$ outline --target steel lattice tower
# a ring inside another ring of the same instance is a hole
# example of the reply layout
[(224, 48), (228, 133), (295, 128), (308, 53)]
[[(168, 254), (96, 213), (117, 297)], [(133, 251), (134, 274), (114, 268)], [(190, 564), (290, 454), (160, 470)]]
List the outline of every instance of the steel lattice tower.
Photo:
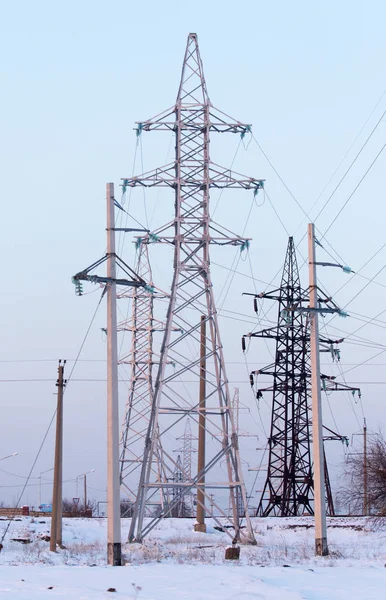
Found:
[[(264, 392), (272, 392), (272, 410), (270, 435), (268, 439), (269, 454), (267, 476), (257, 511), (257, 516), (298, 516), (305, 513), (314, 514), (313, 503), (313, 468), (311, 452), (310, 383), (311, 374), (310, 361), (310, 336), (307, 312), (308, 300), (308, 293), (301, 287), (293, 238), (289, 237), (280, 288), (267, 293), (253, 294), (256, 298), (264, 298), (278, 301), (278, 321), (277, 326), (257, 332), (251, 333), (243, 337), (243, 347), (245, 351), (245, 338), (257, 337), (276, 340), (275, 363), (251, 373), (250, 382), (253, 387), (255, 377), (262, 374), (273, 376), (273, 386), (257, 389), (256, 395), (259, 400)], [(326, 391), (359, 390), (335, 381), (335, 377), (331, 377), (321, 374), (321, 388)], [(326, 458), (324, 459), (325, 469), (326, 499), (329, 515), (335, 514)], [(336, 353), (334, 345), (344, 340), (331, 340), (320, 335), (321, 351)], [(348, 439), (324, 426), (326, 433), (323, 440), (339, 440), (344, 442)], [(332, 300), (328, 298), (319, 298), (320, 303), (327, 304)], [(257, 304), (255, 299), (255, 310), (257, 313)]]
[[(174, 248), (173, 276), (168, 310), (145, 445), (136, 502), (129, 537), (130, 541), (139, 541), (165, 516), (171, 514), (175, 500), (168, 501), (161, 514), (145, 525), (143, 521), (146, 508), (157, 488), (174, 489), (169, 475), (166, 482), (151, 482), (152, 465), (159, 440), (175, 426), (180, 433), (185, 418), (190, 417), (197, 428), (199, 411), (198, 390), (200, 375), (200, 360), (197, 354), (200, 346), (200, 321), (203, 314), (206, 324), (206, 424), (211, 433), (206, 456), (204, 492), (209, 504), (211, 487), (229, 489), (232, 501), (231, 536), (240, 539), (238, 497), (242, 496), (243, 504), (247, 505), (245, 487), (241, 471), (237, 436), (233, 427), (228, 385), (210, 271), (209, 244), (243, 246), (246, 240), (217, 225), (210, 217), (210, 189), (239, 188), (257, 193), (263, 181), (239, 175), (212, 162), (209, 153), (211, 132), (245, 134), (251, 127), (233, 120), (213, 107), (208, 96), (196, 34), (189, 34), (176, 103), (171, 108), (154, 118), (138, 124), (138, 132), (159, 130), (175, 132), (175, 158), (173, 162), (137, 177), (124, 179), (123, 186), (167, 187), (174, 191), (175, 207), (173, 220), (153, 233), (153, 238)], [(164, 472), (173, 472), (177, 465), (171, 454), (166, 452), (163, 443)], [(185, 391), (180, 379), (187, 374), (196, 384), (194, 398)], [(198, 473), (182, 486), (185, 494), (194, 489), (202, 473)], [(254, 536), (248, 513), (246, 513), (245, 539), (254, 543)], [(225, 457), (227, 466), (227, 475), (221, 474), (220, 461)], [(225, 517), (227, 512), (216, 507)]]
[[(154, 365), (159, 361), (153, 350), (153, 336), (155, 331), (163, 331), (165, 326), (154, 318), (154, 298), (166, 298), (154, 288), (152, 273), (148, 250), (148, 236), (136, 239), (137, 253), (136, 271), (147, 282), (149, 286), (134, 289), (128, 293), (121, 294), (118, 298), (131, 298), (132, 302), (131, 311), (131, 318), (122, 322), (118, 326), (118, 331), (127, 331), (131, 333), (131, 348), (130, 353), (119, 360), (119, 364), (128, 364), (130, 369), (130, 379), (129, 392), (125, 409), (120, 446), (120, 476), (122, 492), (127, 495), (131, 504), (135, 502), (138, 484), (144, 441), (149, 421), (153, 396), (153, 377)], [(162, 447), (159, 443), (154, 453), (152, 474), (155, 480), (161, 481), (165, 479), (162, 469)], [(164, 497), (161, 492), (160, 503), (162, 509)]]
[(308, 410), (310, 368), (308, 359), (309, 349), (309, 335), (307, 330), (306, 315), (292, 309), (303, 304), (306, 297), (301, 287), (293, 239), (291, 236), (288, 244), (280, 288), (260, 296), (278, 301), (278, 323), (275, 327), (251, 334), (251, 337), (258, 337), (276, 340), (275, 363), (254, 373), (272, 375), (274, 379), (273, 385), (257, 392), (259, 397), (265, 390), (273, 393), (271, 428), (269, 440), (269, 453), (267, 477), (257, 512), (260, 516), (288, 516), (302, 514), (306, 511), (312, 514), (313, 487)]

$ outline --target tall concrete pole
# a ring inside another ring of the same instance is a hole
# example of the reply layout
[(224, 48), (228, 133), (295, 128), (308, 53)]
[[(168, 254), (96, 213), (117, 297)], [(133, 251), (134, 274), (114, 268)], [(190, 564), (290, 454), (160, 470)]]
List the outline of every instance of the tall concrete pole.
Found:
[(363, 506), (363, 511), (365, 516), (369, 515), (368, 514), (368, 487), (367, 464), (367, 430), (366, 419), (364, 419), (363, 433), (364, 441), (364, 451), (363, 474), (364, 497)]
[[(199, 418), (198, 441), (198, 474), (205, 469), (205, 445), (206, 423), (206, 416), (205, 412), (206, 408), (206, 323), (205, 316), (201, 316), (200, 333), (200, 372), (199, 395)], [(195, 531), (206, 532), (205, 515), (205, 497), (204, 493), (205, 479), (205, 474), (202, 474), (197, 481), (197, 509), (196, 522), (194, 528)]]
[(50, 539), (50, 551), (55, 552), (57, 544), (62, 545), (62, 468), (63, 446), (63, 404), (64, 376), (64, 370), (65, 360), (63, 366), (59, 360), (57, 387), (57, 403), (56, 426), (55, 456), (54, 463), (53, 501), (52, 506), (51, 530)]
[(322, 426), (321, 388), (320, 367), (320, 360), (318, 316), (317, 282), (316, 269), (314, 224), (308, 224), (309, 288), (310, 322), (311, 377), (312, 393), (312, 417), (313, 439), (314, 479), (314, 501), (315, 523), (315, 545), (316, 555), (328, 555), (326, 515), (324, 461)]
[(61, 431), (61, 436), (59, 448), (59, 464), (58, 487), (58, 492), (57, 515), (57, 544), (60, 548), (62, 545), (62, 510), (63, 500), (62, 496), (63, 492), (63, 488), (62, 484), (63, 480), (63, 404), (61, 400), (61, 424), (62, 422)]
[(120, 500), (119, 457), (119, 417), (118, 394), (118, 371), (117, 338), (116, 289), (116, 263), (115, 248), (114, 187), (113, 183), (107, 183), (106, 188), (107, 220), (107, 276), (110, 281), (107, 285), (107, 446), (107, 561), (109, 565), (118, 566), (122, 565), (121, 558)]

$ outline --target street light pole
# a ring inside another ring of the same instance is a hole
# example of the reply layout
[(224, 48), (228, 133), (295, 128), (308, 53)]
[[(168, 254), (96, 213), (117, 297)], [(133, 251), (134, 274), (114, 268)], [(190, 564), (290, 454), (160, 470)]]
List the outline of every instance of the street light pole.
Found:
[(51, 471), (55, 469), (54, 468), (50, 468), (40, 473), (39, 478), (39, 495), (38, 502), (39, 500), (38, 506), (42, 505), (41, 504), (41, 495), (42, 487), (41, 489), (42, 483), (42, 476), (43, 474)]
[(81, 474), (76, 477), (76, 495), (78, 498), (78, 481), (82, 476), (83, 478), (84, 492), (84, 509), (86, 512), (87, 508), (87, 481), (86, 476), (91, 473), (95, 472), (95, 468)]
[(18, 455), (18, 452), (16, 452), (11, 454), (0, 458), (0, 461), (7, 459), (14, 456)]

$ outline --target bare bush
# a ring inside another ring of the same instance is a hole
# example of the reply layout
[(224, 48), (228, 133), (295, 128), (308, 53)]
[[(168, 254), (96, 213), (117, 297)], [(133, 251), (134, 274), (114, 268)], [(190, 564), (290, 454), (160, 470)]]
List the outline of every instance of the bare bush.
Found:
[(85, 504), (80, 502), (77, 504), (72, 500), (74, 499), (64, 498), (62, 502), (62, 511), (73, 517), (85, 517), (92, 516), (93, 512), (97, 510), (97, 502), (94, 500), (87, 500), (87, 506), (83, 505)]
[(365, 499), (364, 495), (365, 481), (365, 477), (367, 480), (367, 513), (386, 516), (386, 440), (379, 434), (376, 438), (368, 442), (366, 466), (367, 476), (366, 478), (364, 460), (363, 454), (359, 453), (353, 454), (349, 456), (344, 470), (344, 483), (339, 491), (339, 499), (347, 506), (350, 513), (363, 514), (365, 511)]

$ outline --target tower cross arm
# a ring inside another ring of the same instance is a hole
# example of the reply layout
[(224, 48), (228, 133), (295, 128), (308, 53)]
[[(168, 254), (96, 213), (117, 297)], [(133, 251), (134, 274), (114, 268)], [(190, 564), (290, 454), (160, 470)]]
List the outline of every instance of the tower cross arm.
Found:
[(245, 337), (253, 337), (264, 338), (277, 339), (281, 336), (276, 325), (275, 327), (269, 328), (259, 331), (251, 333), (245, 335)]
[(323, 435), (323, 440), (326, 441), (334, 441), (334, 440), (343, 442), (348, 443), (348, 437), (344, 435), (338, 433), (334, 431), (325, 425), (323, 423), (323, 428), (326, 432), (328, 432)]
[[(252, 178), (238, 173), (211, 162), (210, 161), (208, 171), (209, 173), (208, 188), (240, 188), (248, 190), (253, 190), (255, 194), (264, 187), (264, 180)], [(138, 176), (122, 179), (122, 185), (124, 192), (127, 187), (134, 187), (138, 186), (147, 187), (169, 187), (174, 188), (177, 186), (176, 167), (176, 163), (174, 162), (161, 167), (157, 168)], [(202, 174), (203, 164), (201, 160), (196, 160), (187, 173), (181, 173), (178, 181), (179, 185), (192, 188), (202, 189), (204, 185)]]
[[(176, 115), (178, 109), (182, 110), (180, 125), (183, 130), (187, 130), (201, 132), (208, 127), (210, 132), (221, 133), (235, 133), (244, 136), (251, 133), (252, 125), (239, 122), (220, 110), (213, 107), (210, 103), (204, 104), (197, 103), (183, 104), (180, 105), (176, 104), (150, 119), (136, 122), (136, 133), (138, 137), (143, 131), (175, 131), (177, 126)], [(203, 111), (207, 111), (207, 116), (204, 122), (203, 118)]]

